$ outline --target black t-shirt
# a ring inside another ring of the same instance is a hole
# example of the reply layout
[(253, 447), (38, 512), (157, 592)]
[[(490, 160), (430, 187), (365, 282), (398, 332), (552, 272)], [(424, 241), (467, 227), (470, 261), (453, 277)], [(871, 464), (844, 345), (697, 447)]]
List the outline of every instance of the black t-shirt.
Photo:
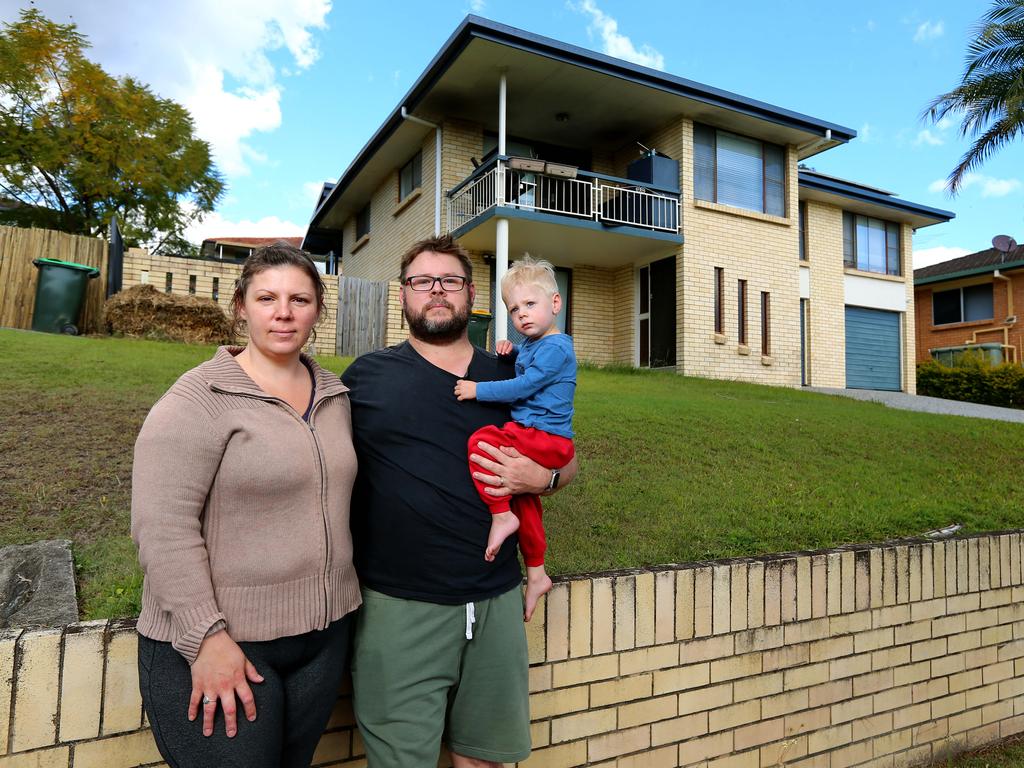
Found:
[[(507, 404), (458, 401), (453, 392), (458, 377), (428, 362), (408, 343), (360, 356), (341, 377), (350, 390), (354, 438), (360, 468), (353, 492), (351, 518), (356, 566), (362, 585), (392, 596), (448, 605), (488, 599), (516, 587), (521, 581), (515, 536), (505, 541), (494, 563), (483, 560), (492, 515), (477, 494), (469, 473), (467, 443), (472, 432), (487, 424), (503, 425), (510, 418)], [(466, 378), (476, 381), (502, 380), (514, 377), (513, 363), (476, 348)]]

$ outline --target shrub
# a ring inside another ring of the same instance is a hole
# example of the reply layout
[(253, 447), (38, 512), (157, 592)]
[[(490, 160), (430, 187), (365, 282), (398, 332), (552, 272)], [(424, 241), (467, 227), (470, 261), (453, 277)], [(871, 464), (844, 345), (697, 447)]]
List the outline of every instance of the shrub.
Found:
[(917, 394), (954, 400), (1007, 407), (1024, 408), (1024, 367), (1010, 362), (992, 366), (983, 355), (966, 353), (956, 358), (956, 367), (948, 367), (933, 360), (917, 364)]
[(231, 336), (229, 321), (220, 306), (211, 299), (162, 293), (149, 284), (131, 287), (111, 297), (104, 305), (105, 319), (111, 333), (127, 336), (162, 339), (198, 344), (219, 344), (228, 342)]

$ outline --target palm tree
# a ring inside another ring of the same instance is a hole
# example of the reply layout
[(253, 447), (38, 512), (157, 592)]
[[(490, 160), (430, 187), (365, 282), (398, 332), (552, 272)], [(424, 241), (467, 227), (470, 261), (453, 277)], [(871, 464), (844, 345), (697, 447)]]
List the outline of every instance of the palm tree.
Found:
[(993, 0), (992, 6), (979, 23), (976, 37), (968, 46), (965, 71), (958, 86), (934, 99), (923, 112), (922, 118), (936, 123), (949, 115), (963, 114), (959, 135), (975, 139), (947, 179), (947, 189), (955, 196), (967, 174), (981, 165), (994, 153), (1024, 133), (1024, 0)]

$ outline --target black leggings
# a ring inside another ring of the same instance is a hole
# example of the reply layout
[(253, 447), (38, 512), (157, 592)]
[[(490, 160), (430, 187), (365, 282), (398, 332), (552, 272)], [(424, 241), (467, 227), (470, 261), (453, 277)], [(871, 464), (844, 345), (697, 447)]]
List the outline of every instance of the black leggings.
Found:
[(160, 753), (171, 768), (249, 768), (308, 767), (338, 696), (338, 689), (347, 664), (351, 634), (351, 613), (323, 630), (262, 642), (239, 642), (239, 646), (265, 680), (261, 683), (250, 683), (257, 710), (257, 720), (248, 722), (239, 703), (236, 737), (226, 738), (222, 710), (218, 705), (213, 736), (202, 736), (202, 711), (193, 722), (186, 718), (192, 687), (190, 666), (169, 644), (139, 636), (139, 674), (142, 699)]

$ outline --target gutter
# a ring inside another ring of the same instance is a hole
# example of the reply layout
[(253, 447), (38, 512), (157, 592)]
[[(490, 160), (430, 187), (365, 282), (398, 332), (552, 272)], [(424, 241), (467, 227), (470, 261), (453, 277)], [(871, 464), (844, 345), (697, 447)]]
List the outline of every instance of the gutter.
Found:
[(435, 238), (441, 234), (441, 177), (442, 139), (441, 126), (437, 124), (415, 116), (408, 113), (406, 106), (402, 104), (400, 114), (403, 119), (435, 129), (435, 200), (434, 233)]

